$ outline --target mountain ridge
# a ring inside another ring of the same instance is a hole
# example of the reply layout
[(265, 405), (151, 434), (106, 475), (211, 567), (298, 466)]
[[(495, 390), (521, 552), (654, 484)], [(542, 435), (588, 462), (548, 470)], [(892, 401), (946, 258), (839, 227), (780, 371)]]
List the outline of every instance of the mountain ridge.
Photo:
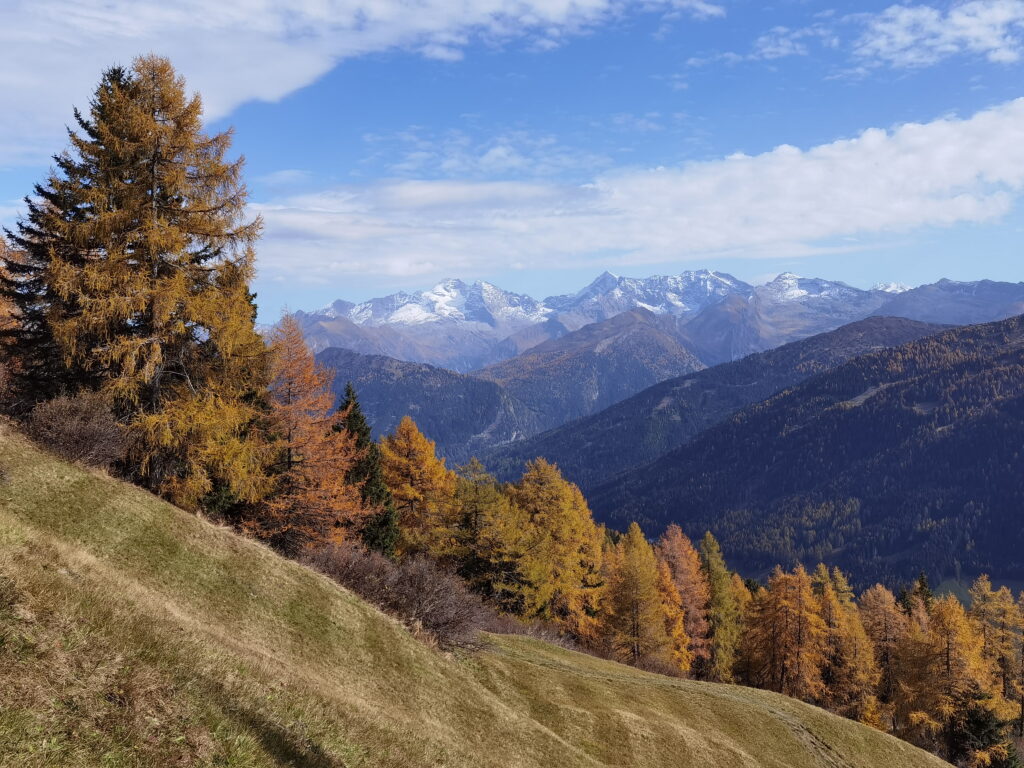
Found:
[(873, 317), (731, 362), (660, 382), (599, 412), (515, 443), (494, 447), (480, 458), (503, 480), (517, 476), (525, 462), (539, 455), (559, 465), (564, 474), (587, 493), (611, 476), (651, 462), (744, 407), (764, 399), (811, 376), (838, 365), (855, 356), (940, 332), (945, 327), (898, 318)]
[(605, 272), (576, 293), (551, 296), (541, 300), (502, 289), (486, 281), (443, 280), (427, 290), (397, 293), (359, 303), (339, 300), (318, 311), (296, 313), (308, 341), (316, 351), (336, 346), (444, 367), (464, 373), (485, 368), (521, 354), (542, 343), (630, 310), (641, 309), (674, 319), (679, 340), (706, 365), (713, 365), (829, 330), (872, 315), (893, 316), (944, 324), (987, 322), (1024, 312), (1024, 284), (983, 280), (968, 282), (944, 280), (911, 288), (891, 282), (863, 290), (839, 281), (802, 277), (787, 271), (762, 285), (753, 286), (726, 273), (709, 270), (689, 270), (676, 275), (657, 275), (646, 278), (624, 277)]

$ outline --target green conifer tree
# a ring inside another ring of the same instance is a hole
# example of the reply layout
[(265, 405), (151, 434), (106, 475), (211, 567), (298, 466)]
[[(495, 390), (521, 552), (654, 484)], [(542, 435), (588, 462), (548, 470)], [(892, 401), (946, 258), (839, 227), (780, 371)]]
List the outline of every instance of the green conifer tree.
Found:
[(359, 534), (365, 546), (393, 558), (399, 537), (398, 516), (391, 493), (384, 479), (379, 445), (372, 439), (372, 429), (363, 412), (353, 385), (349, 382), (346, 386), (345, 397), (339, 408), (341, 415), (341, 423), (339, 427), (353, 435), (359, 456), (345, 479), (351, 484), (360, 484), (362, 501), (366, 508), (376, 510), (367, 520)]

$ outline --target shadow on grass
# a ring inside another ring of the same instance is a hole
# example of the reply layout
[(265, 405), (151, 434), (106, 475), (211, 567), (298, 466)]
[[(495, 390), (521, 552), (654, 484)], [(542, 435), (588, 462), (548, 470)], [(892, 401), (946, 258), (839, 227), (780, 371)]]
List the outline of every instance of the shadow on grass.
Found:
[(222, 708), (226, 715), (256, 738), (267, 753), (278, 765), (299, 768), (346, 768), (347, 763), (341, 759), (333, 756), (314, 737), (307, 733), (301, 723), (286, 725), (267, 717), (254, 709), (239, 705), (238, 700), (228, 695), (219, 684), (217, 688)]

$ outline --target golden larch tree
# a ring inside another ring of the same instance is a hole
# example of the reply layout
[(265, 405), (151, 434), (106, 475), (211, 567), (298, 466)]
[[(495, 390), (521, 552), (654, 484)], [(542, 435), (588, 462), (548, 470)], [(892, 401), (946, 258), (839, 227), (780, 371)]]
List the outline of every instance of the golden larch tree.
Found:
[(98, 388), (111, 396), (130, 431), (134, 463), (146, 485), (186, 507), (196, 507), (214, 488), (225, 488), (240, 499), (256, 501), (265, 489), (259, 445), (247, 439), (259, 414), (253, 395), (265, 386), (265, 348), (254, 327), (255, 315), (249, 284), (253, 274), (254, 246), (262, 226), (259, 219), (246, 220), (246, 190), (241, 178), (242, 160), (226, 160), (231, 132), (210, 136), (203, 132), (201, 98), (186, 93), (185, 85), (166, 58), (150, 55), (137, 58), (130, 70), (114, 67), (105, 74), (85, 116), (75, 111), (79, 130), (69, 132), (71, 148), (56, 158), (56, 169), (28, 203), (28, 214), (19, 222), (13, 244), (27, 255), (17, 272), (17, 299), (26, 310), (20, 343), (26, 350), (25, 375), (41, 377), (39, 387)]
[(400, 535), (397, 550), (399, 554), (426, 553), (440, 555), (450, 551), (454, 547), (458, 520), (455, 502), (456, 474), (445, 466), (445, 459), (437, 457), (435, 444), (420, 431), (411, 417), (405, 416), (392, 434), (385, 436), (380, 442), (381, 461), (385, 482), (390, 490), (399, 516)]
[(810, 578), (804, 569), (799, 566), (787, 574), (777, 567), (770, 578), (768, 587), (756, 596), (749, 610), (743, 646), (755, 685), (808, 701), (816, 701), (822, 695), (824, 687), (821, 676), (824, 659), (825, 626), (818, 609)]
[(700, 556), (690, 540), (676, 523), (668, 526), (658, 543), (658, 553), (668, 566), (681, 599), (685, 618), (685, 629), (690, 641), (690, 649), (694, 664), (706, 663), (710, 657), (709, 638), (709, 626), (707, 617), (710, 592), (705, 575), (701, 569)]
[(1009, 589), (1005, 586), (993, 591), (989, 577), (982, 573), (969, 590), (971, 601), (969, 614), (980, 631), (982, 639), (982, 654), (996, 668), (1001, 697), (1013, 697), (1014, 668), (1017, 662), (1020, 637), (1024, 624), (1020, 609)]
[(686, 633), (685, 622), (685, 611), (682, 599), (668, 564), (664, 560), (658, 559), (658, 591), (660, 597), (667, 643), (666, 652), (668, 664), (673, 671), (679, 674), (688, 674), (692, 667), (693, 656), (690, 639)]
[(525, 616), (553, 621), (584, 639), (596, 638), (602, 587), (601, 571), (603, 532), (594, 522), (589, 508), (578, 487), (564, 479), (556, 466), (543, 459), (529, 461), (521, 479), (507, 488), (511, 502), (523, 513), (524, 531), (520, 562), (523, 577), (522, 598)]
[(669, 639), (666, 632), (662, 593), (659, 589), (659, 570), (656, 556), (638, 524), (633, 522), (617, 544), (616, 568), (608, 585), (605, 626), (610, 646), (618, 659), (636, 666), (642, 666), (669, 657)]
[(346, 479), (359, 456), (352, 433), (336, 428), (345, 415), (335, 410), (331, 386), (333, 374), (317, 364), (293, 315), (286, 315), (270, 335), (271, 359), (270, 416), (273, 492), (246, 526), (253, 532), (291, 554), (344, 539), (370, 512), (363, 504), (359, 487)]
[[(898, 649), (908, 629), (908, 620), (898, 604), (892, 592), (880, 584), (876, 584), (862, 594), (858, 603), (858, 609), (863, 627), (873, 647), (876, 662), (880, 675), (877, 689), (884, 716), (891, 720), (891, 706), (896, 691), (897, 677), (897, 655)], [(891, 721), (888, 726), (889, 731), (892, 727)]]
[(813, 581), (821, 617), (824, 623), (823, 661), (821, 674), (823, 689), (819, 702), (826, 708), (850, 718), (878, 726), (879, 711), (876, 690), (880, 675), (872, 644), (865, 630), (845, 578), (841, 579), (840, 588), (836, 589), (834, 577), (820, 564)]

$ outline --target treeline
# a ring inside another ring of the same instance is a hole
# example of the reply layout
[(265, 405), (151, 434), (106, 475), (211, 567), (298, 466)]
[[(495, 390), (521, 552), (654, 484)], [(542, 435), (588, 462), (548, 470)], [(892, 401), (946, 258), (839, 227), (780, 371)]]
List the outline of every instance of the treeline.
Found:
[(757, 686), (794, 696), (888, 731), (964, 765), (1017, 766), (1012, 737), (1024, 728), (1024, 650), (1020, 601), (979, 579), (968, 611), (953, 597), (934, 598), (923, 579), (899, 598), (879, 585), (856, 598), (840, 571), (776, 571), (764, 587), (730, 572), (716, 540), (708, 533), (697, 547), (674, 525), (653, 545), (634, 522), (624, 534), (596, 525), (582, 492), (543, 458), (528, 463), (518, 481), (499, 484), (477, 460), (453, 471), (409, 417), (376, 443), (352, 388), (336, 408), (329, 374), (316, 363), (294, 319), (286, 316), (266, 340), (255, 331), (255, 298), (249, 288), (260, 221), (246, 221), (241, 161), (225, 160), (231, 134), (204, 135), (199, 97), (190, 97), (167, 60), (150, 56), (105, 73), (86, 114), (77, 114), (69, 150), (55, 157), (54, 171), (26, 200), (27, 210), (0, 253), (0, 382), (5, 410), (38, 439), (69, 458), (102, 465), (188, 509), (222, 520), (320, 568), (403, 619), (457, 638), (481, 605), (521, 626), (536, 622), (594, 653), (667, 674)]

